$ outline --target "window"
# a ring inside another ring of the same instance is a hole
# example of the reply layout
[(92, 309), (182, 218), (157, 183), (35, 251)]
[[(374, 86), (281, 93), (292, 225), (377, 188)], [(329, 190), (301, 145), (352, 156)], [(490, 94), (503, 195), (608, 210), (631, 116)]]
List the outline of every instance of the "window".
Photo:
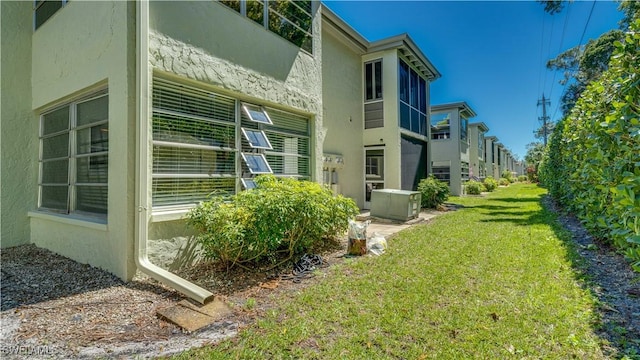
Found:
[(432, 172), (435, 178), (439, 180), (439, 181), (446, 182), (449, 186), (450, 184), (450, 167), (448, 166), (433, 166), (432, 168)]
[(469, 163), (467, 162), (461, 162), (461, 179), (464, 181), (468, 181), (469, 179)]
[(313, 1), (305, 0), (219, 0), (219, 2), (252, 20), (269, 30), (308, 52), (312, 52)]
[(263, 154), (250, 154), (242, 153), (242, 157), (246, 164), (252, 174), (265, 174), (273, 172), (270, 167), (265, 158)]
[(365, 63), (365, 101), (369, 101), (382, 100), (383, 96), (382, 89), (382, 58), (371, 62)]
[(467, 140), (468, 124), (468, 120), (461, 117), (460, 120), (460, 138), (461, 140), (466, 142)]
[(372, 190), (384, 188), (384, 149), (380, 148), (375, 149), (365, 149), (365, 202), (370, 202)]
[(108, 131), (108, 95), (103, 91), (87, 98), (67, 104), (52, 111), (42, 114), (40, 136), (40, 155), (39, 208), (64, 213), (82, 213), (106, 215), (108, 206)]
[(36, 30), (45, 22), (67, 3), (67, 0), (35, 0), (34, 3), (34, 29)]
[(484, 158), (483, 153), (484, 155), (484, 133), (478, 129), (478, 153), (481, 158)]
[(414, 69), (410, 68), (408, 64), (400, 59), (399, 68), (399, 100), (400, 114), (399, 125), (403, 128), (422, 135), (427, 135), (426, 112), (427, 103), (426, 82)]
[(253, 148), (266, 149), (272, 149), (272, 147), (264, 132), (256, 130), (249, 130), (242, 127), (242, 131), (244, 135), (246, 140), (249, 142), (249, 146)]
[(153, 140), (152, 184), (152, 206), (163, 206), (195, 203), (206, 198), (210, 193), (233, 194), (236, 189), (236, 126), (235, 122), (236, 104), (234, 99), (192, 87), (175, 83), (159, 78), (154, 78), (153, 91), (153, 118), (152, 122)]
[(242, 178), (241, 180), (243, 187), (247, 190), (253, 189), (257, 187), (257, 185), (254, 180), (245, 178)]
[(450, 126), (451, 112), (446, 112), (444, 113), (440, 113), (432, 114), (431, 119), (431, 139), (450, 139)]
[(249, 189), (254, 185), (252, 178), (256, 174), (273, 173), (277, 176), (287, 176), (305, 179), (310, 177), (309, 119), (300, 115), (247, 103), (193, 86), (182, 84), (159, 77), (153, 77), (153, 133), (152, 206), (187, 206), (205, 199), (211, 194), (233, 194), (242, 188)]
[(272, 122), (264, 108), (251, 105), (247, 104), (242, 105), (243, 110), (250, 120), (255, 122), (268, 124), (272, 124)]
[(384, 108), (382, 98), (382, 58), (374, 61), (365, 63), (364, 75), (365, 79), (365, 92), (364, 97), (365, 101), (364, 108), (364, 121), (365, 129), (384, 127)]

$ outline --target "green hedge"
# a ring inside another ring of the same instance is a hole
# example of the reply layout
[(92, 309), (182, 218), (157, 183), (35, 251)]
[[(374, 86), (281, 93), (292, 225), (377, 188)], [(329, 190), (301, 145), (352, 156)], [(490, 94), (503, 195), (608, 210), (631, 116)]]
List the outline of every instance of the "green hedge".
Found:
[(488, 192), (493, 192), (498, 186), (498, 181), (494, 178), (492, 176), (488, 176), (484, 179), (483, 183), (485, 188)]
[(589, 85), (583, 93), (568, 117), (559, 122), (551, 137), (548, 148), (541, 165), (540, 177), (543, 184), (548, 187), (550, 194), (562, 204), (577, 214), (595, 236), (608, 240), (625, 253), (636, 270), (640, 271), (640, 55), (640, 18), (632, 26), (623, 43), (617, 42), (608, 68), (599, 80)]
[(255, 178), (257, 188), (241, 192), (230, 197), (215, 196), (192, 209), (187, 215), (188, 223), (200, 231), (196, 238), (201, 245), (205, 256), (228, 267), (246, 264), (273, 263), (307, 251), (314, 245), (320, 245), (325, 239), (332, 238), (345, 232), (348, 226), (348, 221), (358, 214), (359, 210), (353, 200), (340, 196), (333, 196), (331, 191), (314, 182), (277, 178), (270, 175)]
[(436, 208), (443, 203), (449, 198), (450, 192), (448, 184), (437, 179), (432, 175), (423, 179), (419, 182), (417, 190), (421, 193), (421, 208)]

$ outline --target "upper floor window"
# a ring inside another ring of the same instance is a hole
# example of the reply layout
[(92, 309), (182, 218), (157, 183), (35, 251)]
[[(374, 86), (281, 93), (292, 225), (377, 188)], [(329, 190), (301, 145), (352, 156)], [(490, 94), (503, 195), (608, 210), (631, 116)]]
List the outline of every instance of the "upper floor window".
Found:
[(461, 117), (460, 120), (460, 137), (461, 141), (467, 141), (468, 137), (468, 120)]
[(478, 131), (478, 150), (479, 150), (478, 154), (481, 156), (483, 156), (484, 152), (484, 134), (482, 131)]
[(450, 139), (450, 126), (451, 112), (446, 112), (444, 113), (440, 113), (432, 114), (431, 119), (431, 139)]
[(399, 61), (399, 96), (400, 118), (400, 127), (427, 136), (427, 131), (426, 117), (427, 107), (426, 81), (414, 69), (410, 68), (408, 64), (401, 60)]
[(313, 18), (312, 14), (313, 2), (310, 0), (219, 0), (219, 2), (236, 11), (289, 41), (308, 52), (312, 53), (312, 26)]
[(382, 100), (383, 96), (382, 79), (382, 58), (377, 60), (365, 63), (365, 101), (369, 101)]
[(40, 121), (40, 147), (39, 208), (70, 214), (75, 213), (107, 214), (108, 162), (109, 137), (108, 116), (108, 96), (105, 91), (79, 101), (75, 101), (43, 114)]
[(64, 6), (67, 2), (67, 0), (35, 0), (34, 3), (34, 29), (37, 29), (45, 22), (55, 13)]

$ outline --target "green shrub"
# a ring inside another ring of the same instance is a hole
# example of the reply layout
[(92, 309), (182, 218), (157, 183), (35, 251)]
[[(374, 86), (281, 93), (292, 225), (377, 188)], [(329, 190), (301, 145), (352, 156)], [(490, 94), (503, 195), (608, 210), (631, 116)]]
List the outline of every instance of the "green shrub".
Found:
[(421, 194), (421, 206), (424, 208), (437, 208), (437, 206), (442, 204), (448, 199), (450, 192), (448, 184), (440, 181), (433, 176), (429, 176), (429, 177), (421, 180), (418, 185), (418, 190)]
[(486, 190), (481, 182), (471, 180), (467, 182), (466, 182), (465, 186), (466, 190), (466, 193), (470, 195), (480, 195), (482, 191)]
[(277, 178), (270, 175), (255, 178), (257, 188), (228, 197), (215, 196), (193, 208), (187, 215), (188, 223), (200, 232), (196, 237), (207, 258), (218, 261), (228, 267), (250, 263), (275, 262), (306, 251), (314, 245), (318, 245), (324, 240), (345, 232), (348, 226), (348, 221), (357, 215), (359, 210), (353, 200), (340, 196), (334, 196), (329, 190), (314, 182)]
[(489, 176), (485, 178), (483, 183), (486, 190), (486, 191), (491, 192), (495, 191), (495, 190), (498, 186), (498, 181), (494, 178), (490, 176)]
[(508, 179), (503, 177), (498, 180), (498, 184), (501, 186), (507, 186), (511, 184), (511, 181)]
[(568, 116), (556, 125), (539, 169), (540, 179), (555, 199), (577, 215), (593, 235), (608, 240), (623, 252), (630, 259), (635, 270), (640, 272), (640, 182), (640, 108), (640, 88), (637, 83), (640, 72), (640, 18), (632, 22), (623, 42), (614, 42), (615, 49), (607, 70), (583, 92)]
[(517, 181), (520, 182), (527, 182), (528, 180), (528, 176), (526, 175), (520, 175), (517, 177)]
[(513, 183), (514, 181), (512, 172), (506, 169), (502, 172), (501, 177), (502, 178), (506, 179), (509, 183)]

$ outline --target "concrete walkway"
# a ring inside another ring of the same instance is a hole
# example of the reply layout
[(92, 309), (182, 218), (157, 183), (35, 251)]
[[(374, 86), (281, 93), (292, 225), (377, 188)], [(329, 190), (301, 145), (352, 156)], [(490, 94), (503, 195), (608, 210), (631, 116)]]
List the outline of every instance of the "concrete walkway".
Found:
[(377, 233), (388, 239), (400, 231), (417, 224), (422, 223), (444, 213), (439, 211), (431, 210), (425, 210), (419, 214), (418, 218), (403, 222), (375, 217), (371, 217), (369, 212), (364, 212), (355, 218), (358, 221), (365, 221), (370, 220), (371, 222), (367, 229), (367, 236), (370, 237)]

